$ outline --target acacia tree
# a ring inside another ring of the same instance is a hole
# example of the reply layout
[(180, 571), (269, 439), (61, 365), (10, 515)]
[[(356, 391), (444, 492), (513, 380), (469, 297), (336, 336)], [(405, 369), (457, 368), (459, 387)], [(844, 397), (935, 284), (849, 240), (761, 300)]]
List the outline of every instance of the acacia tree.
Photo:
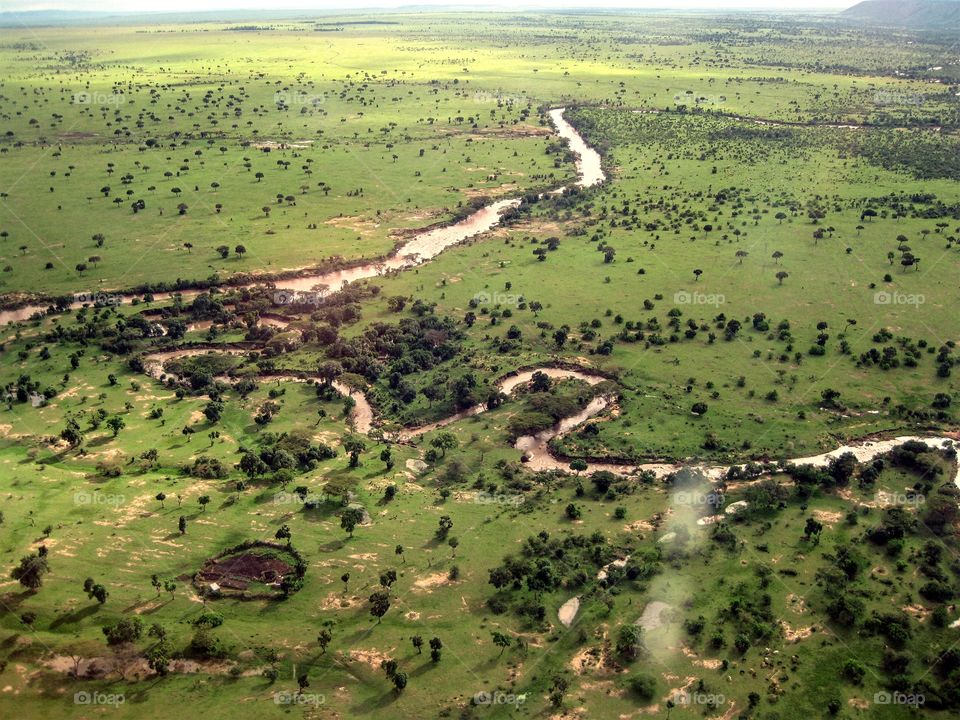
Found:
[(341, 528), (347, 532), (349, 537), (352, 538), (355, 527), (363, 521), (363, 511), (358, 508), (346, 508), (341, 514)]
[(382, 618), (390, 608), (390, 599), (388, 591), (378, 590), (373, 593), (369, 596), (370, 608), (370, 614), (377, 618), (377, 624), (381, 623)]
[(318, 643), (321, 648), (323, 654), (325, 654), (328, 646), (332, 639), (332, 634), (328, 629), (324, 628), (319, 632), (318, 637)]
[(36, 553), (22, 557), (19, 565), (12, 570), (11, 577), (30, 590), (36, 591), (42, 586), (43, 576), (49, 572), (49, 566), (46, 557), (46, 552), (41, 550)]
[(509, 647), (512, 643), (511, 637), (502, 633), (495, 631), (491, 632), (493, 644), (500, 648), (500, 652), (499, 656), (502, 656), (505, 649)]

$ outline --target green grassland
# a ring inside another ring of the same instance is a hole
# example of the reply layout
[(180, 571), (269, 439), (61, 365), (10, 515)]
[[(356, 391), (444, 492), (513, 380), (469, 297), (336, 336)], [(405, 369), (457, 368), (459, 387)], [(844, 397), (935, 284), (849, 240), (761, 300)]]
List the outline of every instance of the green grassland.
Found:
[[(948, 717), (959, 707), (956, 451), (935, 447), (894, 452), (879, 464), (837, 464), (814, 474), (779, 465), (763, 476), (734, 472), (712, 485), (688, 468), (668, 477), (530, 471), (511, 442), (542, 408), (579, 408), (594, 390), (572, 379), (498, 399), (494, 383), (517, 369), (569, 364), (604, 374), (617, 402), (552, 444), (555, 455), (618, 462), (734, 463), (789, 460), (872, 435), (955, 434), (959, 206), (957, 50), (933, 34), (877, 34), (820, 18), (525, 13), (384, 15), (382, 23), (354, 24), (355, 18), (295, 22), (5, 30), (0, 48), (0, 262), (4, 300), (213, 280), (210, 294), (69, 311), (2, 328), (0, 335), (0, 554), (0, 715), (167, 719), (177, 707), (215, 717), (685, 718)], [(280, 272), (387, 254), (407, 230), (449, 221), (470, 202), (528, 195), (501, 225), (415, 268), (350, 287), (310, 306), (278, 306), (271, 286), (230, 288), (231, 275)], [(302, 584), (276, 600), (211, 597), (193, 575), (211, 558), (246, 541), (285, 542), (306, 562)], [(557, 106), (602, 156), (608, 180), (598, 187), (536, 199), (535, 193), (576, 176), (544, 113)], [(351, 419), (351, 401), (325, 385), (324, 372), (364, 391), (376, 411), (374, 430), (363, 437)], [(149, 354), (199, 346), (237, 352), (166, 364), (162, 382), (143, 372)], [(492, 399), (490, 410), (400, 443), (393, 434)], [(30, 589), (10, 574), (25, 558), (47, 558), (41, 585)], [(143, 628), (131, 642), (108, 643), (104, 630), (139, 617)], [(709, 525), (696, 522), (741, 500), (748, 508)], [(889, 693), (924, 696), (919, 708), (883, 702)], [(557, 615), (572, 596), (582, 601), (570, 628)], [(380, 665), (391, 658), (407, 684), (399, 688)], [(385, 590), (391, 605), (378, 619), (372, 596)], [(634, 623), (659, 606), (660, 614), (634, 637)], [(144, 657), (167, 659), (167, 674), (154, 674)], [(83, 587), (87, 578), (107, 592), (103, 603)]]

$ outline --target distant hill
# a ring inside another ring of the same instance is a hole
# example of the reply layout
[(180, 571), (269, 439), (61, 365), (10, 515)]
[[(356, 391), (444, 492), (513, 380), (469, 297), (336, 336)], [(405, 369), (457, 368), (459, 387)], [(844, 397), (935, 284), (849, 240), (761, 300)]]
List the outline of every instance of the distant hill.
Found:
[(944, 30), (954, 29), (960, 34), (960, 0), (865, 0), (839, 14), (849, 19), (889, 25), (936, 28)]

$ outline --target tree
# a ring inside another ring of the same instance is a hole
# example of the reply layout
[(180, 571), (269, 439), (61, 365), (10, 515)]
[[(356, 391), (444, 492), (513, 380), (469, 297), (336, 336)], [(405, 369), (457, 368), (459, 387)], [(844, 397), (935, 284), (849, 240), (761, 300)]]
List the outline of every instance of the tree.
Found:
[(77, 264), (76, 264), (75, 268), (82, 278), (84, 272), (87, 270), (87, 265), (84, 263), (79, 263)]
[(117, 437), (119, 433), (125, 426), (125, 422), (121, 416), (111, 416), (106, 422), (107, 426), (111, 429), (113, 437)]
[(355, 527), (363, 521), (363, 511), (358, 508), (346, 508), (341, 514), (341, 528), (348, 533), (349, 537), (352, 538)]
[(210, 497), (206, 495), (203, 495), (198, 498), (198, 502), (201, 507), (203, 512), (205, 512), (206, 505), (210, 503)]
[(181, 535), (186, 534), (187, 522), (185, 516), (180, 516), (178, 522), (178, 529)]
[(89, 599), (96, 599), (100, 605), (105, 603), (109, 594), (103, 584), (91, 583), (90, 587), (85, 587)]
[(449, 516), (445, 515), (440, 517), (438, 524), (438, 528), (434, 536), (439, 540), (445, 540), (447, 537), (454, 524), (452, 520)]
[(328, 646), (332, 639), (332, 634), (328, 629), (324, 628), (319, 632), (318, 637), (318, 643), (321, 648), (323, 654), (325, 654)]
[(349, 462), (348, 464), (350, 468), (355, 468), (359, 466), (359, 458), (361, 453), (366, 450), (366, 445), (361, 437), (352, 435), (344, 438), (342, 442), (344, 449), (349, 454)]
[(806, 521), (804, 532), (804, 536), (807, 541), (811, 540), (811, 536), (815, 536), (817, 539), (817, 543), (819, 543), (819, 538), (824, 526), (813, 517), (809, 517)]
[(431, 659), (434, 663), (438, 663), (441, 658), (441, 651), (443, 647), (443, 644), (439, 637), (434, 637), (429, 642), (431, 650)]
[(776, 277), (778, 280), (779, 284), (783, 285), (782, 284), (784, 279), (788, 278), (790, 274), (784, 271), (780, 271), (776, 273)]
[(743, 259), (749, 255), (748, 251), (740, 249), (736, 251), (735, 256), (739, 259), (739, 264), (743, 264)]
[(570, 469), (574, 471), (578, 474), (588, 469), (588, 465), (586, 461), (578, 458), (572, 461), (569, 465)]
[(238, 243), (234, 249), (235, 253), (242, 258), (247, 251), (244, 245)]
[(222, 259), (226, 259), (229, 254), (229, 247), (225, 245), (221, 245), (216, 248), (216, 250)]
[(397, 672), (392, 676), (392, 681), (396, 690), (399, 695), (407, 685), (408, 679), (407, 674), (403, 672)]
[(411, 642), (414, 648), (417, 650), (418, 654), (422, 654), (423, 638), (419, 635), (415, 635), (411, 637)]
[(692, 405), (691, 410), (694, 415), (702, 416), (707, 413), (708, 409), (708, 405), (703, 402), (697, 402)]
[(776, 264), (779, 264), (780, 260), (783, 256), (783, 253), (778, 250), (773, 252), (772, 257), (775, 261)]
[(635, 660), (643, 650), (643, 643), (642, 630), (639, 626), (630, 624), (631, 625), (623, 625), (618, 632), (616, 644), (616, 651), (620, 656), (629, 661)]
[(392, 456), (392, 452), (390, 448), (386, 447), (381, 451), (380, 456), (380, 460), (385, 463), (385, 469), (388, 473), (392, 469), (394, 465), (394, 461)]
[(288, 548), (291, 544), (292, 534), (289, 527), (285, 523), (276, 531), (275, 536), (276, 540), (281, 540), (286, 539)]
[(344, 370), (342, 364), (334, 360), (328, 360), (319, 364), (318, 369), (318, 375), (325, 385), (330, 385), (339, 377), (343, 374)]
[(695, 281), (698, 281), (700, 277), (703, 273), (702, 269), (695, 269), (694, 268), (693, 273), (695, 277)]
[(558, 708), (562, 705), (565, 693), (569, 686), (568, 681), (563, 677), (557, 674), (553, 679), (549, 695), (550, 702), (553, 707)]
[(49, 572), (49, 566), (45, 554), (38, 553), (22, 557), (19, 565), (12, 570), (11, 577), (28, 589), (35, 591), (42, 586), (43, 576)]
[(494, 630), (491, 634), (493, 643), (500, 648), (500, 652), (499, 656), (502, 656), (504, 651), (512, 644), (512, 638), (509, 636)]
[(633, 677), (630, 681), (630, 689), (640, 698), (645, 701), (649, 701), (656, 695), (657, 685), (656, 679), (653, 676), (640, 674)]
[(115, 624), (103, 627), (102, 631), (106, 638), (108, 645), (115, 646), (132, 643), (139, 639), (142, 635), (143, 623), (141, 619), (137, 616), (130, 618), (123, 618), (117, 621)]
[(441, 451), (441, 458), (445, 457), (446, 451), (457, 447), (458, 443), (456, 436), (452, 433), (447, 431), (442, 431), (430, 441), (431, 446)]
[(370, 603), (370, 614), (377, 618), (377, 624), (380, 624), (382, 618), (390, 608), (390, 600), (389, 593), (382, 590), (378, 590), (371, 594), (368, 599)]
[[(145, 657), (150, 668), (155, 671), (158, 675), (163, 676), (167, 674), (169, 666), (171, 649), (169, 644), (162, 636), (159, 641), (145, 651)], [(155, 624), (151, 629), (151, 634), (154, 628), (159, 628), (159, 625)]]
[(406, 564), (405, 563), (404, 547), (402, 545), (398, 544), (395, 549), (395, 554), (401, 557), (402, 563)]
[(224, 404), (217, 400), (210, 400), (204, 408), (203, 413), (210, 423), (216, 423), (221, 419), (224, 408)]
[(166, 498), (166, 497), (165, 493), (161, 492), (154, 496), (156, 500), (160, 502), (161, 506), (161, 509), (164, 509), (164, 502)]

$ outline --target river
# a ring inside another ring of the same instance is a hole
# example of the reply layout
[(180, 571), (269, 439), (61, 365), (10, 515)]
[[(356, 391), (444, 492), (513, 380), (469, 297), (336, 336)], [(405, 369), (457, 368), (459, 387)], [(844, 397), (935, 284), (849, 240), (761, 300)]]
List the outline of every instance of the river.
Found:
[[(300, 292), (317, 292), (321, 294), (341, 289), (345, 284), (382, 275), (388, 271), (406, 269), (431, 260), (446, 249), (490, 230), (498, 225), (504, 210), (520, 205), (520, 198), (500, 199), (483, 207), (456, 223), (427, 230), (415, 235), (392, 255), (372, 262), (340, 270), (288, 279), (272, 281), (278, 289)], [(605, 180), (600, 155), (592, 149), (563, 116), (564, 108), (555, 108), (548, 113), (559, 137), (566, 139), (576, 156), (577, 179), (574, 184), (581, 187), (595, 186)], [(35, 314), (45, 312), (48, 306), (34, 304), (12, 310), (0, 311), (0, 326), (15, 322), (27, 321)], [(174, 293), (154, 293), (156, 301), (169, 300)], [(185, 299), (200, 294), (200, 290), (187, 290), (180, 293)], [(138, 295), (115, 295), (123, 302), (128, 302)], [(232, 286), (239, 288), (263, 284), (255, 279), (246, 285)], [(71, 309), (82, 307), (84, 302), (71, 303)]]

